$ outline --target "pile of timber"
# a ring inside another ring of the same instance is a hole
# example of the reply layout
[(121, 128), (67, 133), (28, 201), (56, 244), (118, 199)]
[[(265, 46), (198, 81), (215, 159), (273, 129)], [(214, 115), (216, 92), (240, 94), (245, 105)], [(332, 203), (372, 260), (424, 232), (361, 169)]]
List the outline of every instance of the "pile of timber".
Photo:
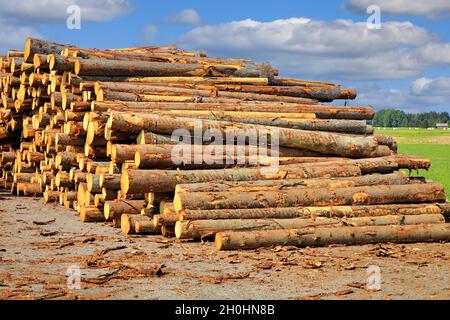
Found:
[[(1, 186), (19, 196), (43, 197), (46, 203), (56, 202), (74, 210), (83, 222), (106, 222), (130, 235), (160, 235), (189, 240), (215, 239), (216, 247), (221, 250), (248, 249), (274, 245), (323, 246), (331, 244), (359, 244), (385, 242), (413, 242), (446, 241), (450, 239), (450, 226), (444, 222), (450, 212), (443, 186), (421, 178), (412, 178), (400, 169), (430, 169), (431, 161), (418, 157), (397, 155), (397, 143), (389, 137), (375, 135), (370, 122), (374, 116), (374, 109), (367, 107), (334, 106), (326, 104), (338, 99), (351, 100), (356, 97), (356, 90), (342, 88), (339, 84), (308, 81), (279, 77), (277, 69), (245, 59), (223, 59), (208, 57), (202, 52), (183, 51), (175, 47), (138, 47), (106, 50), (88, 49), (29, 38), (23, 51), (11, 50), (0, 58), (0, 81), (1, 101), (0, 116)], [(239, 140), (241, 132), (255, 132), (259, 138)], [(181, 140), (172, 133), (181, 130), (187, 135)], [(275, 162), (278, 166), (275, 171), (268, 170)], [(176, 156), (180, 149), (185, 153)]]

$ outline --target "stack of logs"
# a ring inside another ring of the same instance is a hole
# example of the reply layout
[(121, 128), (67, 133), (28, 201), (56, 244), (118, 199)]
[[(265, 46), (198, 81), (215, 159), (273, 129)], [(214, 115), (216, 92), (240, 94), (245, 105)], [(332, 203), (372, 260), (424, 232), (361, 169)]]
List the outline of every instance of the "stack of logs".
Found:
[[(180, 239), (196, 240), (215, 239), (218, 250), (247, 249), (276, 245), (321, 246), (332, 244), (357, 244), (383, 242), (445, 241), (450, 239), (450, 226), (444, 222), (450, 211), (442, 185), (420, 178), (411, 178), (400, 169), (429, 169), (431, 161), (417, 157), (396, 155), (396, 142), (392, 138), (374, 135), (373, 129), (368, 123), (374, 116), (373, 108), (330, 106), (322, 103), (340, 99), (350, 100), (356, 97), (355, 89), (343, 89), (339, 84), (305, 81), (278, 77), (278, 71), (269, 66), (244, 59), (221, 59), (208, 57), (202, 52), (183, 51), (173, 47), (140, 47), (104, 50), (86, 49), (28, 38), (23, 51), (12, 50), (0, 59), (0, 89), (1, 93), (0, 131), (2, 186), (20, 196), (43, 197), (47, 203), (57, 202), (76, 211), (83, 222), (107, 222), (129, 234), (175, 236)], [(243, 131), (250, 135), (241, 140)]]

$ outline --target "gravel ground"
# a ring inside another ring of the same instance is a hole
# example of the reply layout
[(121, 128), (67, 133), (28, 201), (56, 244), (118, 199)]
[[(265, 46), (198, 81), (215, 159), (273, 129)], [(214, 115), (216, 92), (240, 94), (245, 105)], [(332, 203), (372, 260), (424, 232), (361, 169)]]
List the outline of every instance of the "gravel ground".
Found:
[[(0, 299), (205, 299), (439, 299), (450, 299), (450, 244), (373, 245), (346, 247), (342, 246), (300, 249), (291, 247), (280, 247), (251, 251), (217, 252), (212, 243), (193, 243), (155, 237), (125, 237), (120, 231), (106, 224), (84, 224), (79, 221), (75, 213), (58, 205), (47, 205), (40, 199), (17, 198), (7, 194), (1, 194), (0, 207)], [(381, 289), (368, 288), (369, 279), (380, 279)], [(379, 268), (380, 274), (370, 273), (369, 266), (376, 266), (373, 270)]]

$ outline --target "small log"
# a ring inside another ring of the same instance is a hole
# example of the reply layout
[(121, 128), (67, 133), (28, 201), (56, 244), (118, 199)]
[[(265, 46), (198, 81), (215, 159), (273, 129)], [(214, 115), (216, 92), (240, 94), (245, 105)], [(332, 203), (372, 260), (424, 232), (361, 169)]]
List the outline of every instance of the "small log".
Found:
[(141, 221), (144, 222), (149, 222), (152, 220), (148, 217), (142, 216), (141, 215), (123, 214), (121, 217), (121, 227), (122, 233), (126, 234), (127, 235), (136, 234), (136, 228), (135, 230), (136, 223)]
[(116, 201), (109, 201), (105, 202), (104, 207), (104, 216), (106, 220), (116, 219), (120, 219), (121, 215), (126, 214), (131, 214), (140, 215), (141, 210), (146, 206), (146, 202), (142, 200), (120, 200)]
[(103, 212), (98, 209), (97, 207), (93, 206), (82, 206), (80, 209), (80, 221), (87, 223), (88, 222), (101, 222), (105, 221), (105, 218)]

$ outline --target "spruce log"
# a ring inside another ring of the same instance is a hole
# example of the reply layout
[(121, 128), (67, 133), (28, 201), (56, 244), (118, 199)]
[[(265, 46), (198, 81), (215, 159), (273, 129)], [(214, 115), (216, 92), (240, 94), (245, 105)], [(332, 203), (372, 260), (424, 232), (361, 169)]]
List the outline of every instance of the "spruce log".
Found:
[(135, 233), (139, 235), (155, 235), (159, 234), (160, 229), (156, 228), (154, 224), (153, 223), (152, 219), (147, 219), (149, 220), (137, 221), (136, 221), (134, 225), (135, 227)]
[(211, 220), (242, 219), (281, 219), (318, 217), (335, 218), (371, 217), (393, 215), (417, 215), (440, 214), (444, 214), (443, 210), (439, 207), (441, 204), (396, 204), (392, 205), (351, 206), (303, 207), (250, 209), (234, 209), (212, 210), (185, 210), (178, 213), (180, 221)]
[(445, 202), (446, 198), (443, 185), (431, 183), (429, 184), (417, 184), (386, 186), (387, 185), (341, 188), (297, 188), (286, 190), (249, 192), (245, 193), (241, 192), (178, 193), (174, 200), (174, 207), (177, 212), (188, 209), (195, 210), (232, 209), (289, 207), (310, 206), (331, 206), (354, 205), (399, 204), (429, 203), (438, 202)]
[(27, 38), (25, 45), (24, 54), (24, 61), (32, 63), (35, 54), (60, 54), (65, 48), (71, 47), (71, 45), (65, 45), (52, 42), (44, 40), (31, 38)]
[(353, 177), (337, 178), (304, 179), (280, 180), (245, 181), (213, 182), (194, 184), (177, 185), (175, 194), (187, 192), (222, 192), (226, 191), (237, 192), (263, 191), (274, 190), (283, 190), (297, 188), (328, 188), (368, 186), (379, 185), (398, 185), (409, 184), (416, 180), (411, 181), (405, 173), (393, 173), (391, 174), (377, 174)]
[(179, 171), (163, 170), (128, 170), (123, 173), (121, 177), (121, 189), (124, 194), (134, 194), (154, 192), (174, 192), (177, 184), (195, 183), (199, 183), (211, 181), (244, 181), (267, 180), (298, 179), (325, 177), (352, 177), (361, 175), (361, 170), (358, 165), (346, 164), (320, 164), (302, 164), (294, 166), (280, 166), (280, 170), (275, 173), (264, 172), (261, 168), (256, 168), (209, 170), (194, 171), (184, 170)]
[(147, 223), (151, 221), (151, 218), (145, 216), (128, 214), (123, 214), (121, 217), (121, 227), (122, 233), (123, 233), (127, 235), (136, 234), (136, 230), (135, 227), (137, 222), (147, 222)]
[(381, 156), (389, 155), (387, 150), (380, 148), (376, 137), (366, 137), (324, 132), (299, 130), (246, 124), (239, 124), (221, 121), (197, 120), (186, 118), (176, 118), (172, 117), (147, 114), (143, 115), (116, 113), (112, 113), (105, 127), (105, 137), (108, 141), (114, 131), (133, 132), (138, 132), (145, 130), (162, 134), (171, 134), (176, 130), (180, 128), (186, 128), (192, 135), (199, 131), (203, 134), (209, 130), (213, 129), (221, 133), (222, 137), (239, 137), (243, 135), (248, 136), (249, 132), (255, 132), (258, 136), (264, 134), (279, 137), (279, 145), (283, 147), (287, 147), (313, 151), (333, 155), (355, 158), (370, 158)]
[(254, 249), (262, 247), (281, 245), (303, 247), (320, 247), (335, 244), (349, 245), (356, 244), (388, 243), (408, 243), (450, 241), (450, 224), (433, 224), (431, 225), (418, 225), (402, 226), (398, 225), (382, 226), (354, 227), (330, 228), (303, 229), (295, 230), (279, 230), (244, 232), (225, 232), (216, 234), (215, 244), (217, 249), (222, 250)]
[(81, 76), (142, 76), (146, 77), (153, 76), (207, 76), (226, 77), (231, 76), (235, 77), (256, 78), (267, 78), (273, 75), (267, 68), (252, 66), (237, 68), (225, 68), (218, 66), (214, 66), (206, 67), (200, 64), (168, 63), (149, 62), (141, 61), (124, 61), (97, 59), (88, 59), (86, 60), (76, 60), (74, 70), (76, 75)]
[(444, 223), (445, 221), (441, 214), (436, 214), (432, 215), (425, 215), (403, 216), (398, 215), (390, 216), (368, 217), (338, 219), (334, 218), (324, 218), (306, 219), (302, 218), (290, 219), (264, 219), (256, 220), (252, 219), (244, 220), (214, 220), (180, 221), (176, 222), (175, 231), (177, 239), (199, 239), (207, 237), (214, 237), (218, 232), (235, 231), (247, 232), (259, 230), (275, 230), (298, 229), (318, 227), (342, 227), (351, 226), (355, 227), (368, 226), (401, 225), (434, 224)]
[(134, 214), (139, 215), (142, 209), (146, 206), (146, 202), (142, 200), (119, 200), (115, 201), (109, 201), (105, 202), (104, 207), (104, 215), (105, 219), (109, 220), (114, 219), (120, 219), (122, 214)]
[(101, 222), (105, 221), (105, 218), (102, 211), (100, 211), (97, 207), (93, 206), (82, 206), (80, 209), (80, 221), (87, 223), (88, 222)]
[(117, 101), (113, 102), (109, 101), (101, 102), (96, 101), (92, 103), (92, 111), (108, 111), (157, 110), (176, 110), (207, 111), (213, 112), (217, 111), (232, 112), (270, 112), (274, 113), (278, 112), (299, 114), (300, 113), (313, 113), (318, 119), (336, 119), (359, 120), (372, 120), (375, 114), (374, 110), (369, 107), (346, 107), (322, 105), (318, 105), (275, 103), (262, 103), (247, 101), (242, 101), (238, 103), (171, 103), (145, 102), (123, 102)]

